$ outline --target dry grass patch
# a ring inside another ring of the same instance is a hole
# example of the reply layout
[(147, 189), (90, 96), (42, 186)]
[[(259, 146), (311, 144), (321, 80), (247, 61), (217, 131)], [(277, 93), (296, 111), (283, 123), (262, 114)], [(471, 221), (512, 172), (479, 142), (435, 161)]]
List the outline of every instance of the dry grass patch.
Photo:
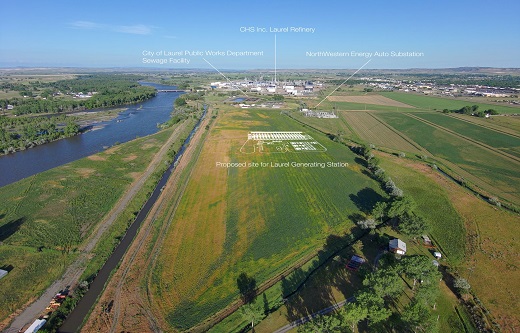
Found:
[(81, 177), (86, 178), (90, 177), (96, 170), (91, 168), (77, 168), (76, 167), (75, 172), (81, 176)]
[(131, 154), (122, 159), (123, 161), (128, 162), (136, 159), (138, 156), (134, 154)]
[(106, 161), (106, 157), (102, 156), (98, 154), (94, 155), (93, 155), (86, 157), (90, 160), (97, 161)]

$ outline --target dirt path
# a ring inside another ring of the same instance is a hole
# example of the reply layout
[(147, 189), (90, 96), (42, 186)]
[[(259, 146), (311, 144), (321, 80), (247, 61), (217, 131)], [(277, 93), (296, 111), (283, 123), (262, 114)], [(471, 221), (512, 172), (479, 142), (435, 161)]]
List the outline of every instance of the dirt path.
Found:
[(122, 211), (126, 208), (128, 204), (142, 187), (146, 181), (167, 153), (170, 147), (179, 136), (187, 125), (186, 121), (174, 130), (167, 141), (163, 146), (155, 155), (147, 168), (138, 179), (131, 184), (126, 192), (119, 200), (112, 209), (91, 233), (89, 238), (80, 249), (80, 253), (78, 257), (67, 269), (61, 278), (57, 280), (50, 286), (46, 290), (39, 298), (20, 313), (16, 315), (9, 328), (4, 331), (6, 333), (16, 332), (26, 324), (35, 320), (45, 309), (54, 296), (61, 290), (68, 286), (73, 286), (77, 284), (85, 268), (88, 261), (92, 256), (92, 252), (98, 242), (106, 230), (108, 230)]

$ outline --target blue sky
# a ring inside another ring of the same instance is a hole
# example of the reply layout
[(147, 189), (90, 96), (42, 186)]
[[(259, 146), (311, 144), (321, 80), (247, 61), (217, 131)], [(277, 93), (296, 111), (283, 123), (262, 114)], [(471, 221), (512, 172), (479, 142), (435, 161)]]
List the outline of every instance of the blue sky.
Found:
[(295, 1), (291, 0), (279, 1), (112, 1), (4, 1), (0, 2), (0, 67), (27, 66), (134, 67), (183, 68), (211, 68), (200, 56), (177, 56), (173, 58), (187, 58), (191, 63), (143, 64), (143, 58), (172, 58), (158, 56), (143, 56), (143, 51), (160, 52), (211, 51), (263, 51), (263, 56), (203, 56), (218, 69), (274, 68), (274, 32), (240, 32), (240, 27), (271, 28), (296, 27), (315, 28), (315, 33), (276, 33), (277, 47), (277, 68), (358, 68), (370, 58), (362, 57), (310, 57), (307, 52), (413, 52), (424, 53), (416, 57), (374, 57), (365, 68), (436, 68), (470, 66), (520, 67), (520, 21), (517, 16), (520, 11), (520, 2), (516, 1), (416, 1)]

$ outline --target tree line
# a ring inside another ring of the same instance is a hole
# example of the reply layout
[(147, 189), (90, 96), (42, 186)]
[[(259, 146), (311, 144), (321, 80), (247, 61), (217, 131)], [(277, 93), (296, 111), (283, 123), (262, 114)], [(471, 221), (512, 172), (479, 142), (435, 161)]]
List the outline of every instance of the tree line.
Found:
[[(13, 106), (13, 114), (18, 115), (37, 113), (55, 113), (88, 109), (107, 107), (141, 102), (155, 96), (156, 92), (155, 88), (148, 86), (142, 86), (137, 81), (143, 77), (132, 75), (104, 75), (91, 75), (81, 76), (77, 78), (47, 83), (32, 83), (28, 85), (22, 85), (24, 90), (19, 90), (21, 95), (29, 97), (12, 98), (8, 99), (0, 99), (0, 108), (6, 109), (8, 104)], [(63, 95), (67, 96), (71, 96), (78, 93), (87, 93), (90, 92), (96, 92), (91, 97), (83, 99), (76, 99), (64, 98)], [(19, 84), (9, 87), (17, 89), (22, 89)], [(39, 95), (37, 98), (35, 94)]]
[(33, 117), (11, 118), (4, 116), (0, 116), (0, 154), (5, 154), (14, 152), (59, 139), (76, 135), (80, 133), (80, 127), (76, 122), (76, 118), (61, 115), (56, 117)]
[(471, 115), (479, 117), (484, 117), (489, 114), (490, 115), (497, 115), (500, 113), (499, 112), (493, 109), (481, 110), (479, 110), (479, 106), (475, 105), (471, 106), (467, 105), (459, 109), (452, 110), (446, 109), (443, 110), (443, 113), (456, 113), (468, 115)]
[[(381, 332), (385, 331), (406, 332), (438, 332), (437, 317), (434, 312), (439, 291), (438, 283), (441, 278), (441, 274), (433, 264), (431, 259), (423, 255), (403, 257), (399, 262), (391, 256), (387, 256), (381, 259), (377, 270), (365, 274), (362, 282), (363, 286), (355, 295), (354, 300), (348, 303), (333, 314), (329, 315), (319, 316), (303, 325), (297, 330), (301, 333), (322, 332), (355, 332), (359, 323), (364, 322), (373, 331)], [(391, 310), (399, 307), (400, 300), (408, 284), (412, 295), (407, 297), (407, 304), (402, 306), (400, 313)]]

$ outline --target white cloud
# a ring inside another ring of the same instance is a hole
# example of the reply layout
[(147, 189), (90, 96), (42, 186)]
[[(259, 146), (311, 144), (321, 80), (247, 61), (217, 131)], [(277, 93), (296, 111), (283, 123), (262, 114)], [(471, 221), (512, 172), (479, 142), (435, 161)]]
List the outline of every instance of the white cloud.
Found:
[(141, 24), (137, 24), (139, 25), (123, 26), (116, 26), (114, 27), (114, 31), (124, 33), (136, 34), (143, 35), (147, 35), (151, 33), (152, 31), (152, 27)]
[(73, 28), (84, 29), (102, 29), (107, 28), (107, 26), (103, 24), (93, 22), (89, 21), (76, 21), (70, 24)]
[(135, 34), (142, 35), (147, 35), (152, 33), (152, 31), (155, 27), (142, 24), (132, 25), (110, 25), (88, 21), (76, 21), (70, 24), (71, 27), (76, 29), (95, 30), (100, 30), (111, 31), (121, 33)]

